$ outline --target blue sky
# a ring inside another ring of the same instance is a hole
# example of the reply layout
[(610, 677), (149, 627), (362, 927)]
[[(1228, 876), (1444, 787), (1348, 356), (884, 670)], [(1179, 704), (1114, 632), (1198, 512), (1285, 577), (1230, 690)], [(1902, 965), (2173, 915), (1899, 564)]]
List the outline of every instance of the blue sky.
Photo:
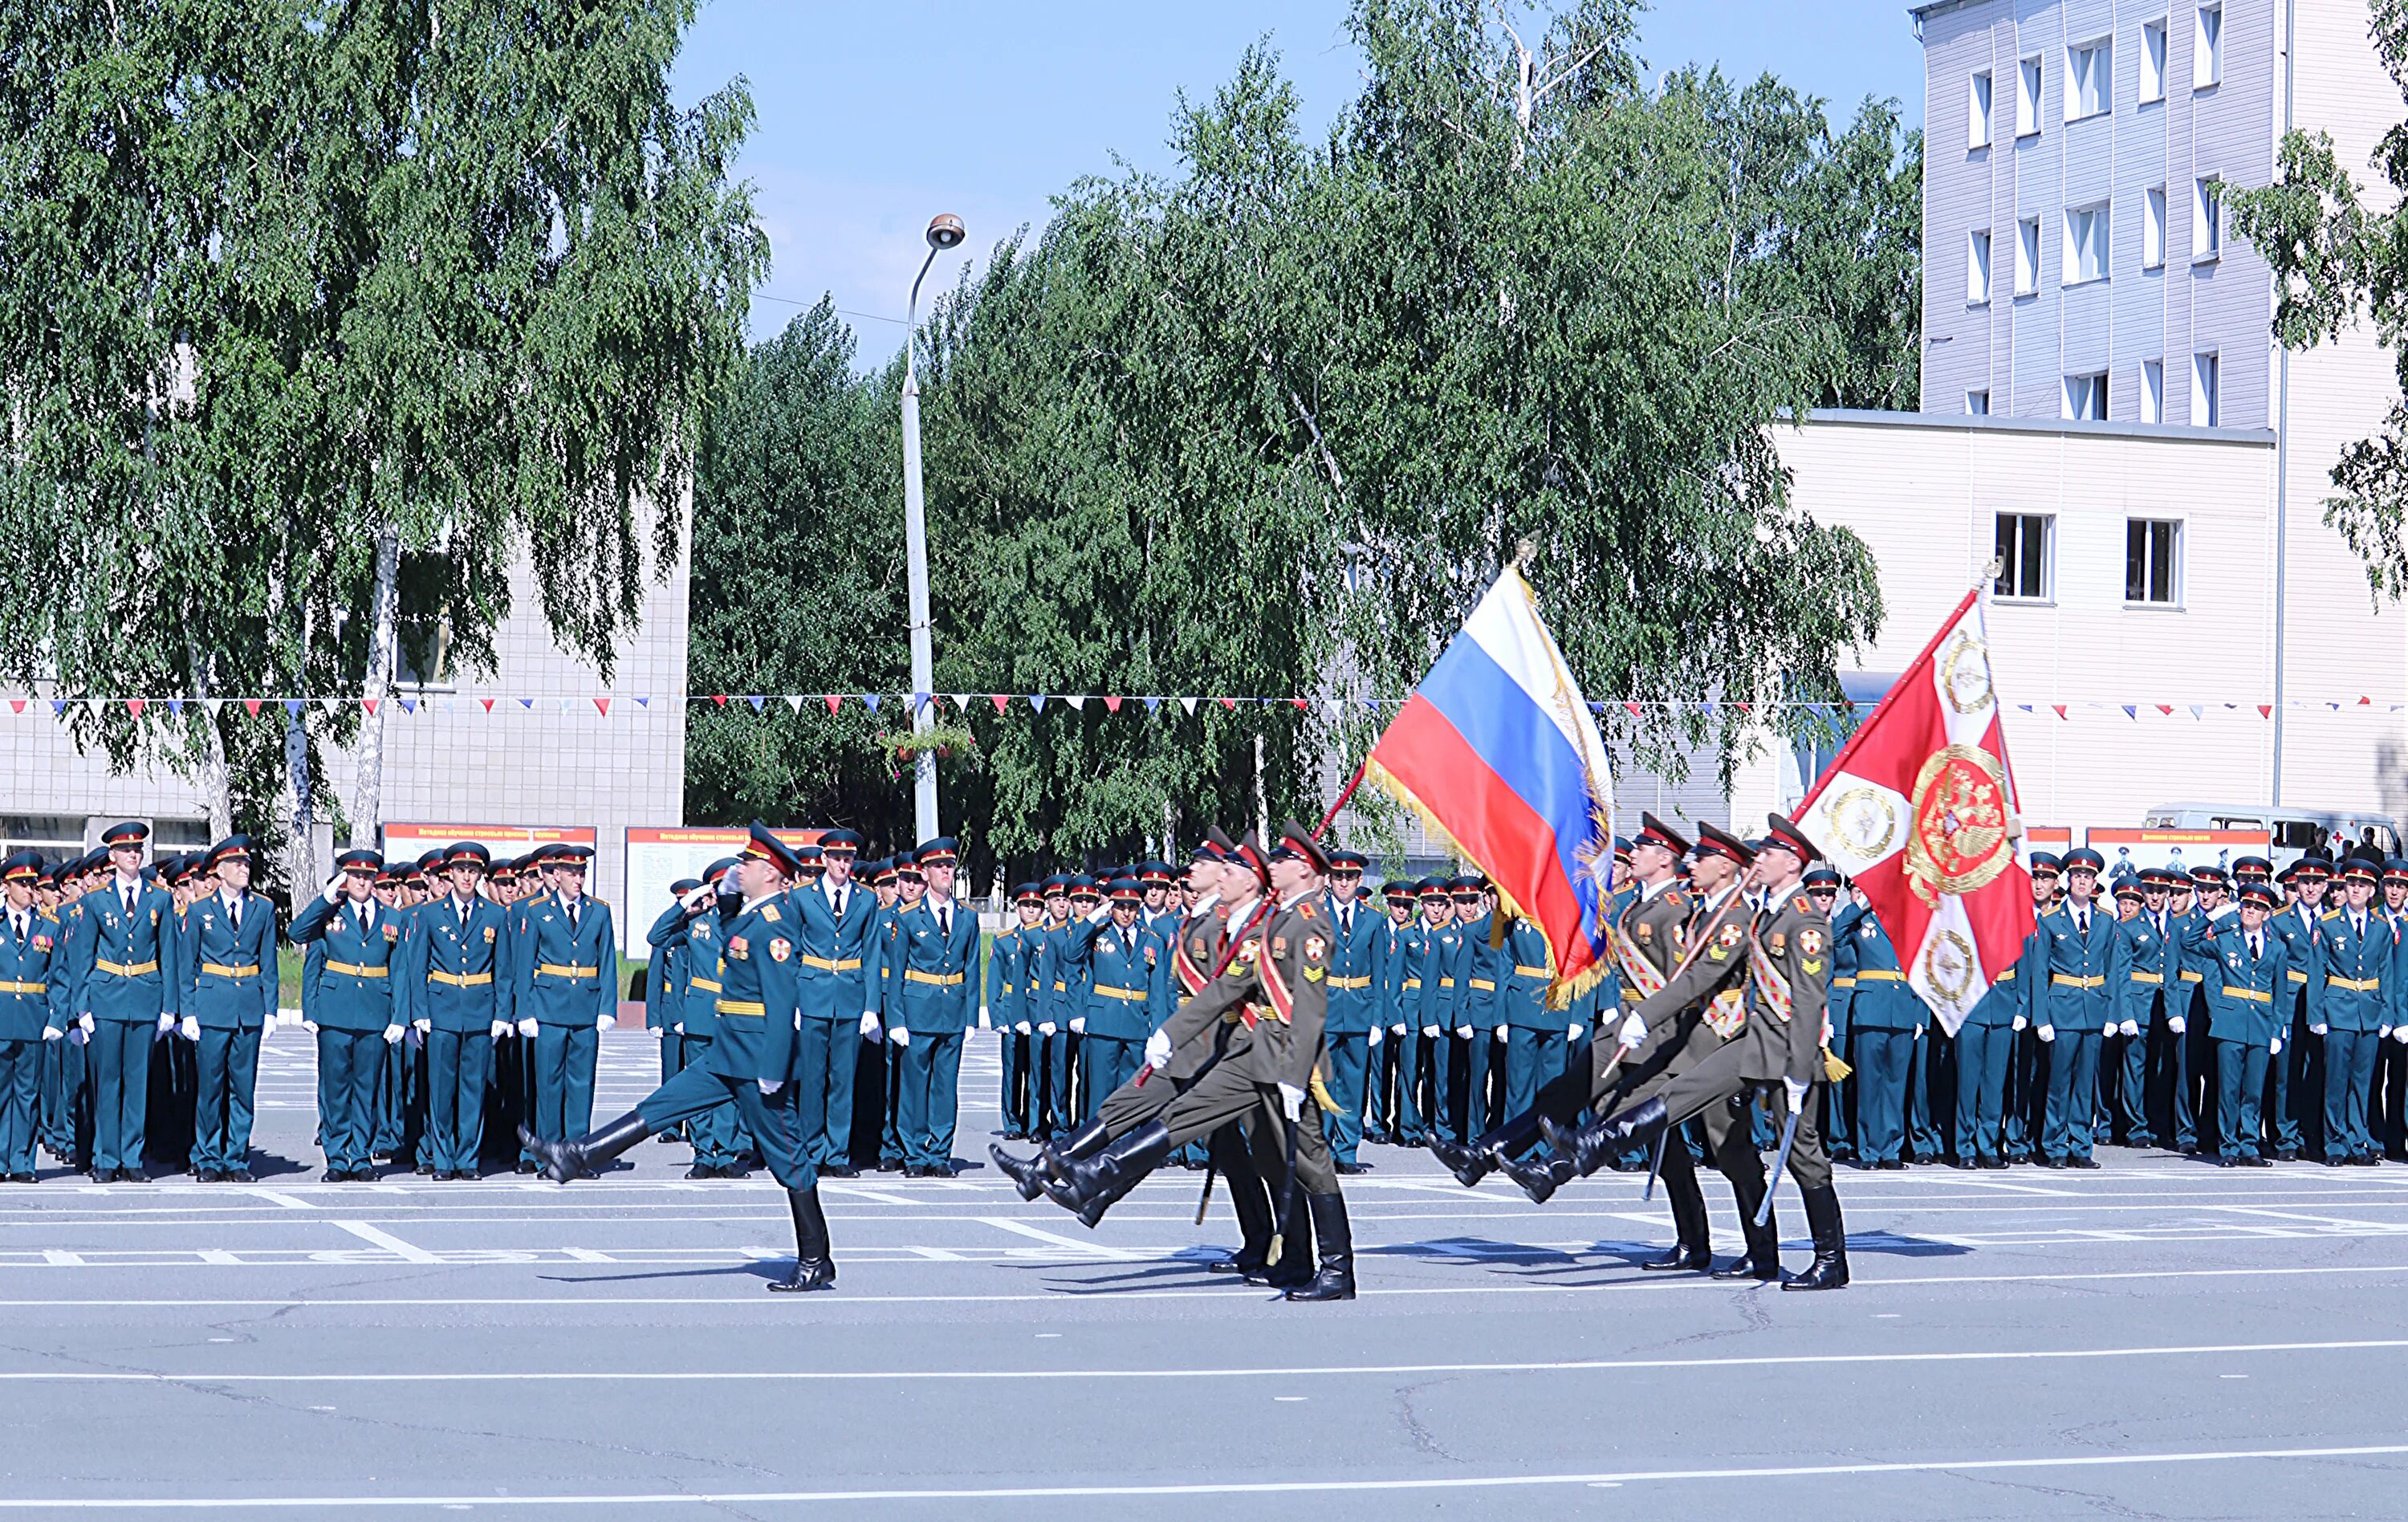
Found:
[[(1113, 173), (1116, 158), (1153, 170), (1170, 166), (1165, 138), (1176, 91), (1209, 97), (1250, 43), (1267, 34), (1299, 91), (1307, 129), (1317, 136), (1357, 88), (1357, 60), (1343, 33), (1344, 0), (1219, 0), (1213, 5), (1109, 6), (1085, 0), (1025, 0), (1010, 5), (894, 0), (876, 6), (707, 0), (678, 66), (678, 95), (689, 103), (740, 73), (750, 79), (759, 121), (741, 158), (775, 261), (752, 311), (755, 337), (775, 333), (796, 312), (826, 291), (853, 313), (866, 364), (893, 354), (927, 217), (947, 209), (966, 219), (973, 258), (1023, 225), (1042, 225), (1051, 197), (1082, 175)], [(1641, 51), (1654, 75), (1695, 61), (1747, 79), (1766, 71), (1832, 101), (1843, 119), (1866, 94), (1896, 95), (1916, 123), (1922, 117), (1920, 52), (1900, 0), (1667, 0), (1642, 19)], [(950, 281), (964, 255), (942, 256), (930, 286)]]

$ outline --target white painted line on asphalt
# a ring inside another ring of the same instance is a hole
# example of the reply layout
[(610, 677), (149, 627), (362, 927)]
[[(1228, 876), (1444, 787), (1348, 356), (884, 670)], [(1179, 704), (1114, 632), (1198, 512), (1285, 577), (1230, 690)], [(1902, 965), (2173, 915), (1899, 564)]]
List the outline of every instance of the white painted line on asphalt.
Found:
[(288, 1210), (310, 1211), (316, 1208), (313, 1204), (289, 1193), (268, 1189), (254, 1189), (247, 1192), (253, 1197), (278, 1205)]
[(1024, 1222), (1002, 1216), (982, 1216), (976, 1219), (996, 1228), (1065, 1249), (1083, 1256), (1102, 1257), (1110, 1260), (1127, 1261), (1143, 1259), (1154, 1255), (1111, 1247), (1093, 1241), (1082, 1242)]
[(790, 1491), (309, 1497), (192, 1497), (168, 1499), (0, 1498), (0, 1510), (83, 1511), (397, 1508), (714, 1506), (847, 1502), (1120, 1498), (1453, 1491), (1681, 1482), (1862, 1477), (1896, 1474), (2078, 1470), (2188, 1464), (2362, 1458), (2408, 1455), (2408, 1443), (2345, 1446), (2070, 1455), (1836, 1464), (1643, 1470), (1578, 1473), (1199, 1482), (1142, 1485), (941, 1487)]
[(0, 1371), (0, 1384), (162, 1384), (221, 1386), (351, 1384), (409, 1385), (629, 1383), (681, 1384), (1068, 1381), (1422, 1377), (1447, 1375), (1683, 1371), (1717, 1371), (1736, 1369), (1873, 1365), (2082, 1361), (2408, 1349), (2408, 1338), (2331, 1341), (2028, 1350), (1995, 1349), (1560, 1360), (1192, 1368), (974, 1370), (580, 1371), (346, 1371), (320, 1372), (159, 1372), (65, 1370)]
[(405, 1262), (431, 1265), (443, 1261), (437, 1255), (415, 1246), (365, 1221), (355, 1220), (336, 1220), (330, 1224), (372, 1244), (392, 1251)]

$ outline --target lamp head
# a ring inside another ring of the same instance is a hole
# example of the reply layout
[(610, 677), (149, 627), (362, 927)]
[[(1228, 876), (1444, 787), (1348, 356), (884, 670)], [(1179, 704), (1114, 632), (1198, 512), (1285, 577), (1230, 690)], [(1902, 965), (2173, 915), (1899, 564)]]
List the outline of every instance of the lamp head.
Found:
[(965, 240), (967, 234), (964, 224), (959, 217), (950, 213), (941, 213), (933, 218), (925, 230), (925, 238), (933, 250), (941, 251), (952, 249)]

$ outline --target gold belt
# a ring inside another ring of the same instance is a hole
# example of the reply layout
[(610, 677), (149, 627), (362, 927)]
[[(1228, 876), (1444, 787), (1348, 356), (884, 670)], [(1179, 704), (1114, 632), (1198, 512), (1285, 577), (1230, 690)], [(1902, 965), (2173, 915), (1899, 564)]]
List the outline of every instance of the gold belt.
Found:
[[(2103, 987), (2105, 979), (2101, 976), (2086, 976), (2058, 973), (2053, 973), (2051, 979), (2052, 985), (2087, 989)], [(1867, 975), (1860, 972), (1859, 978)]]
[(2381, 984), (2380, 977), (2361, 980), (2328, 975), (2327, 982), (2329, 986), (2351, 991), (2371, 993), (2379, 991)]
[(1146, 990), (1131, 990), (1096, 984), (1092, 991), (1104, 997), (1129, 1002), (1144, 1001), (1149, 996)]
[(1855, 975), (1834, 976), (1830, 984), (1834, 989), (1852, 988), (1856, 986), (1857, 980)]
[(1326, 986), (1333, 989), (1354, 990), (1370, 987), (1371, 980), (1368, 975), (1358, 977), (1329, 977), (1326, 982)]
[(1053, 992), (1063, 993), (1068, 991), (1067, 982), (1055, 981), (1053, 985)]
[(2129, 974), (2131, 981), (2142, 984), (2162, 984), (2164, 978), (2162, 973), (2134, 970)]
[(1472, 989), (1494, 992), (1497, 986), (1493, 980), (1478, 978), (1469, 979), (1469, 986)]
[(1440, 987), (1444, 988), (1452, 988), (1455, 986), (1455, 980), (1450, 977), (1440, 979)]
[(964, 974), (958, 972), (944, 974), (931, 973), (913, 969), (906, 970), (905, 977), (908, 982), (944, 987), (956, 986), (964, 982)]
[(745, 1001), (722, 998), (716, 1002), (716, 1012), (723, 1015), (766, 1016), (766, 1005), (762, 1000)]
[(2270, 992), (2236, 987), (2228, 984), (2224, 986), (2222, 991), (2225, 996), (2249, 1001), (2271, 1004), (2273, 996)]
[(200, 964), (199, 970), (204, 973), (230, 979), (240, 979), (254, 976), (261, 970), (257, 964), (230, 966), (205, 962)]
[(1002, 984), (1002, 994), (1008, 998), (1015, 993), (1014, 985), (1007, 982)]
[(157, 960), (129, 965), (104, 960), (95, 961), (96, 969), (123, 977), (136, 977), (157, 971), (159, 967)]
[(1544, 967), (1535, 967), (1525, 965), (1516, 965), (1512, 970), (1518, 976), (1533, 978), (1544, 978), (1551, 977), (1550, 969)]
[(722, 991), (722, 985), (719, 982), (698, 977), (689, 979), (689, 988), (717, 994)]
[(796, 958), (801, 965), (826, 971), (839, 971), (858, 969), (862, 965), (862, 958), (831, 959), (806, 955)]
[(427, 976), (431, 983), (458, 987), (468, 987), (488, 985), (494, 982), (494, 975), (490, 972), (472, 974), (454, 974), (430, 969)]
[(1893, 969), (1860, 969), (1855, 976), (1857, 983), (1875, 982), (1904, 982), (1903, 972)]
[(40, 982), (0, 981), (0, 994), (25, 995), (41, 995), (47, 992), (47, 984)]
[(548, 975), (570, 980), (598, 977), (599, 966), (586, 966), (542, 963), (537, 969), (538, 975)]
[(1401, 986), (1404, 991), (1417, 991), (1423, 987), (1422, 980), (1418, 978), (1412, 978), (1404, 981)]
[(388, 976), (388, 969), (383, 967), (371, 967), (330, 960), (322, 965), (326, 970), (366, 979), (381, 979)]

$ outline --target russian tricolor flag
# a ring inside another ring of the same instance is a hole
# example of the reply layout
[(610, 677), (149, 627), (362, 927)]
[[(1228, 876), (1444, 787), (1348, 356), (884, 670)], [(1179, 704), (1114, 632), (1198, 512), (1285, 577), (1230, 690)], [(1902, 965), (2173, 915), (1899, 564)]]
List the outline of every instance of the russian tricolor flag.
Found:
[(1373, 749), (1365, 773), (1414, 811), (1494, 883), (1501, 903), (1540, 927), (1550, 948), (1557, 991), (1584, 989), (1603, 973), (1605, 934), (1601, 911), (1612, 866), (1612, 768), (1591, 712), (1518, 569), (1509, 565)]

